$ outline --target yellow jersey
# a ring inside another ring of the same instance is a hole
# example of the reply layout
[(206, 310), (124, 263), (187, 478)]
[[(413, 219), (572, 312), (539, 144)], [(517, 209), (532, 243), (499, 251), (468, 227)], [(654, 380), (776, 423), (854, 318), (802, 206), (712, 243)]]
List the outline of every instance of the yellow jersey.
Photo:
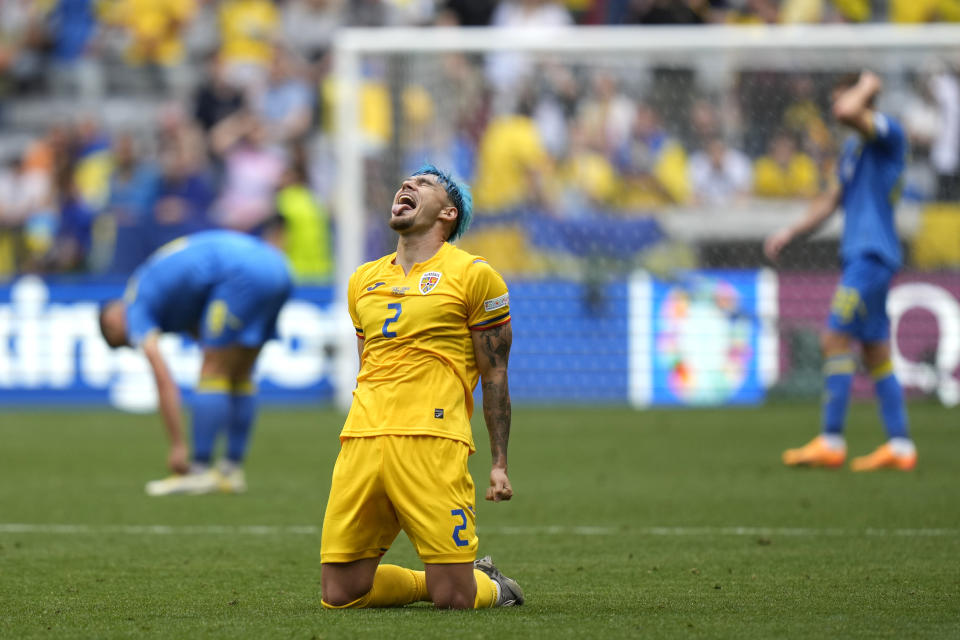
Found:
[(754, 163), (754, 192), (757, 196), (786, 198), (797, 197), (813, 197), (819, 189), (819, 179), (817, 165), (811, 157), (803, 153), (795, 153), (791, 159), (787, 167), (783, 168), (771, 156), (763, 156)]
[(380, 435), (432, 435), (461, 441), (475, 452), (470, 421), (473, 411), (473, 392), (479, 376), (470, 332), (494, 328), (510, 321), (509, 296), (504, 280), (485, 260), (445, 243), (435, 255), (423, 263), (416, 263), (407, 275), (395, 261), (396, 253), (360, 266), (348, 281), (348, 307), (358, 336), (364, 339), (360, 369), (351, 407), (340, 439)]
[(547, 170), (550, 160), (534, 120), (528, 117), (516, 115), (498, 118), (489, 125), (480, 142), (478, 151), (477, 172), (473, 190), (475, 207), (481, 212), (497, 212), (524, 204), (531, 195), (531, 184), (529, 174), (531, 170)]
[(228, 62), (237, 62), (268, 65), (274, 50), (274, 40), (277, 36), (280, 26), (280, 14), (274, 3), (269, 0), (229, 0), (220, 4), (219, 11), (219, 21), (221, 41), (221, 53)]
[(114, 0), (102, 8), (103, 20), (109, 24), (114, 24), (126, 30), (130, 37), (127, 49), (127, 58), (130, 63), (136, 65), (151, 62), (167, 65), (176, 65), (184, 59), (185, 47), (183, 33), (184, 27), (193, 17), (197, 10), (197, 0)]

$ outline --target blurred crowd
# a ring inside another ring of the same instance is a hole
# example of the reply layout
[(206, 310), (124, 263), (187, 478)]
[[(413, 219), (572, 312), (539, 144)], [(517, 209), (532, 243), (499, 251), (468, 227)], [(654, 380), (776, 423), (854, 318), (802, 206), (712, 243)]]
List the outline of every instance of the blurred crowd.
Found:
[[(21, 272), (127, 274), (156, 247), (182, 234), (213, 227), (280, 233), (299, 279), (328, 281), (332, 273), (332, 202), (336, 178), (332, 141), (336, 90), (330, 48), (336, 30), (345, 26), (554, 26), (578, 24), (698, 24), (960, 20), (960, 0), (565, 0), (5, 0), (0, 8), (0, 138), (22, 139), (3, 108), (39, 98), (69, 105), (68, 115), (37, 127), (23, 144), (3, 145), (0, 172), (0, 277)], [(484, 57), (450, 53), (427, 60), (365, 59), (360, 98), (360, 119), (371, 207), (386, 207), (398, 177), (430, 159), (473, 183), (479, 226), (470, 250), (515, 256), (528, 250), (530, 228), (515, 224), (517, 212), (529, 210), (572, 225), (568, 236), (543, 234), (555, 249), (570, 250), (578, 221), (597, 211), (622, 224), (669, 205), (721, 207), (757, 198), (808, 198), (830, 180), (837, 141), (828, 116), (830, 73), (738, 72), (732, 86), (721, 92), (704, 87), (693, 68), (652, 67), (639, 77), (631, 66), (497, 53)], [(906, 196), (919, 200), (956, 200), (960, 194), (960, 87), (949, 60), (916, 71), (894, 97), (913, 144)], [(151, 107), (131, 126), (118, 126), (104, 118), (102, 105), (115, 97), (146, 98)], [(624, 239), (623, 225), (609, 229), (609, 243)], [(639, 244), (652, 237), (639, 227), (633, 232)], [(507, 264), (505, 272), (530, 270), (530, 265)]]

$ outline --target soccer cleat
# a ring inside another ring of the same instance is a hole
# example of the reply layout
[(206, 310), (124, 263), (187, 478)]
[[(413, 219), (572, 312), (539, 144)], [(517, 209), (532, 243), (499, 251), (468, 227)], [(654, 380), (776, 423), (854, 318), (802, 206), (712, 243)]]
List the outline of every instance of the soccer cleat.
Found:
[(495, 566), (490, 556), (486, 556), (474, 561), (474, 567), (485, 574), (499, 586), (499, 595), (497, 601), (493, 606), (521, 606), (525, 601), (523, 592), (518, 583), (514, 580), (503, 575)]
[(873, 471), (883, 469), (893, 469), (903, 471), (909, 471), (915, 468), (917, 460), (917, 456), (915, 451), (909, 454), (898, 455), (889, 443), (885, 443), (869, 454), (855, 458), (851, 462), (851, 469), (856, 472), (863, 471)]
[(820, 435), (802, 447), (794, 449), (789, 449), (783, 452), (782, 457), (783, 462), (788, 466), (821, 467), (835, 468), (843, 465), (846, 458), (846, 448), (832, 448), (827, 445), (824, 437)]
[(242, 468), (234, 466), (221, 465), (216, 472), (218, 476), (218, 490), (223, 493), (239, 494), (247, 492), (247, 485), (245, 479), (245, 474)]
[(145, 488), (147, 495), (152, 496), (183, 495), (197, 495), (213, 493), (220, 491), (220, 474), (212, 469), (204, 472), (170, 476), (164, 479), (148, 482)]

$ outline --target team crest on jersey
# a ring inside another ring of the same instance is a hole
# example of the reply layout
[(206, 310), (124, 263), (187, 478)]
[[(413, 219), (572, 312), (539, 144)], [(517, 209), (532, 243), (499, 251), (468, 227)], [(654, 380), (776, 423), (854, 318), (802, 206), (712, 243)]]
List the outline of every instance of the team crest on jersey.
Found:
[(422, 275), (419, 284), (419, 289), (422, 294), (426, 294), (433, 290), (437, 285), (441, 277), (441, 272), (430, 271), (432, 272), (427, 272)]

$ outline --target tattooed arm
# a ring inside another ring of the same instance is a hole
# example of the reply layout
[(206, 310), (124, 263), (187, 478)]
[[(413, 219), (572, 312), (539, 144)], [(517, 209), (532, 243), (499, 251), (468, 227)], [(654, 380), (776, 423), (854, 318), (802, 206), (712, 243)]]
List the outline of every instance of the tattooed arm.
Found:
[(514, 493), (507, 475), (507, 452), (511, 421), (511, 405), (508, 386), (507, 367), (512, 338), (512, 330), (510, 322), (487, 330), (471, 332), (476, 359), (481, 378), (483, 397), (483, 409), (491, 446), (492, 464), (490, 476), (490, 484), (486, 492), (486, 499), (494, 501), (509, 500)]

